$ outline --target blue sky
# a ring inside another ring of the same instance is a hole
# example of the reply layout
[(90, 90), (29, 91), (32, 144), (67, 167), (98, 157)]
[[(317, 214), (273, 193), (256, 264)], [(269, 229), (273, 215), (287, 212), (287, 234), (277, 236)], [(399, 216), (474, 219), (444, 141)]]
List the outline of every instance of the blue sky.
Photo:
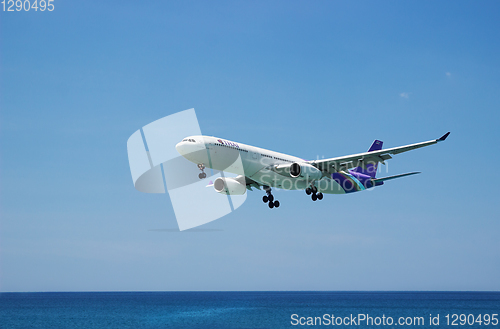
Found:
[[(475, 2), (453, 1), (321, 2), (277, 1), (178, 2), (128, 1), (65, 2), (55, 0), (55, 12), (0, 12), (1, 99), (0, 104), (0, 291), (205, 290), (500, 290), (499, 194), (496, 182), (499, 137), (500, 5), (494, 1)], [(315, 204), (303, 192), (275, 191), (282, 207), (271, 211), (261, 202), (262, 192), (249, 193), (246, 203), (236, 211), (203, 227), (216, 230), (204, 232), (150, 231), (178, 227), (167, 195), (142, 194), (133, 188), (126, 151), (126, 139), (139, 128), (161, 117), (194, 107), (203, 133), (311, 159), (344, 155), (366, 151), (374, 139), (382, 139), (387, 147), (428, 140), (452, 132), (447, 142), (400, 155), (389, 161), (387, 175), (420, 170), (423, 174), (392, 181), (372, 191), (341, 196), (329, 195)]]

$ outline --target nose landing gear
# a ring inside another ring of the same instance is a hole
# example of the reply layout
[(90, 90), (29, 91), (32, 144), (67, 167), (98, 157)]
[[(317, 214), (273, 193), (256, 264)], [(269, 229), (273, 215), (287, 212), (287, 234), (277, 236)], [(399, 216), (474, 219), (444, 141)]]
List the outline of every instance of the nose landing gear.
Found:
[(267, 195), (263, 196), (262, 200), (263, 200), (264, 203), (268, 203), (269, 208), (271, 208), (271, 209), (275, 207), (277, 208), (280, 206), (280, 202), (278, 200), (274, 200), (274, 197), (271, 192), (271, 188), (270, 187), (266, 187), (264, 188), (265, 190)]
[(322, 200), (323, 199), (323, 195), (320, 191), (318, 194), (317, 189), (314, 185), (305, 189), (305, 191), (307, 195), (311, 195), (311, 199), (314, 201), (318, 200)]
[(207, 177), (205, 176), (207, 176), (205, 172), (204, 173), (205, 166), (202, 162), (201, 164), (198, 164), (198, 167), (201, 171), (202, 172), (198, 175), (200, 179), (203, 179)]

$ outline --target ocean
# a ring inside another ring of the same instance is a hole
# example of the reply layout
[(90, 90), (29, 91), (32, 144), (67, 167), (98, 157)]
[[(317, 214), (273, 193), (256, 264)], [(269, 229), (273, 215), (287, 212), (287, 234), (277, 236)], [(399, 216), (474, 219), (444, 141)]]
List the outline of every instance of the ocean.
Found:
[(424, 328), (448, 327), (453, 328), (500, 328), (498, 317), (500, 313), (500, 292), (61, 292), (47, 293), (0, 293), (0, 328), (87, 328), (272, 328), (323, 327), (397, 328), (402, 326)]

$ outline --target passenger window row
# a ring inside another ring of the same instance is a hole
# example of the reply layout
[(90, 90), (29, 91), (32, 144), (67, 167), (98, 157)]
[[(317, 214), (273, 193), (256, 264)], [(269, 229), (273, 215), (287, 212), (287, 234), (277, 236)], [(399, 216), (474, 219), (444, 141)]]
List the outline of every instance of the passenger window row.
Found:
[(273, 158), (277, 160), (285, 161), (286, 162), (290, 162), (290, 163), (294, 161), (292, 161), (280, 158), (270, 156), (265, 154), (261, 154), (261, 156), (271, 158), (271, 159)]
[(288, 160), (275, 157), (273, 158), (275, 159), (287, 162), (293, 162), (289, 160)]
[(240, 148), (229, 146), (223, 144), (217, 143), (216, 143), (213, 145), (220, 146), (233, 149), (238, 150), (244, 152), (248, 152), (247, 150)]

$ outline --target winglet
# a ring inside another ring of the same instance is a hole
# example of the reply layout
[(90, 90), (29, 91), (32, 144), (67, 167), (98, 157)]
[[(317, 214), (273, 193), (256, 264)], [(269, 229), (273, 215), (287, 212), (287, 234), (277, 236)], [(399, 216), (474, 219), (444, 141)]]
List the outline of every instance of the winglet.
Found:
[(436, 140), (437, 142), (447, 140), (445, 139), (449, 136), (450, 132), (447, 132), (447, 133), (443, 135), (443, 136)]
[(214, 185), (213, 181), (210, 181), (208, 185), (205, 186), (207, 187), (212, 187)]

